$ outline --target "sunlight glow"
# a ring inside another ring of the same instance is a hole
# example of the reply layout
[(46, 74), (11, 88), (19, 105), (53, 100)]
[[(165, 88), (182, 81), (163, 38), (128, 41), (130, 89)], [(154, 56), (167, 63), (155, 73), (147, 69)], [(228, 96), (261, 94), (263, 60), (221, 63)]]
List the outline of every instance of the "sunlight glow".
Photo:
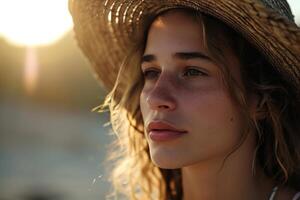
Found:
[(28, 47), (26, 51), (25, 66), (24, 71), (24, 80), (25, 90), (27, 94), (31, 95), (35, 92), (37, 84), (38, 72), (38, 63), (36, 51), (34, 48)]
[(72, 20), (70, 15), (68, 11), (68, 0), (0, 0), (0, 37), (3, 37), (10, 42), (17, 45), (22, 46), (30, 46), (45, 45), (53, 43), (61, 38), (67, 31), (71, 29), (72, 25)]

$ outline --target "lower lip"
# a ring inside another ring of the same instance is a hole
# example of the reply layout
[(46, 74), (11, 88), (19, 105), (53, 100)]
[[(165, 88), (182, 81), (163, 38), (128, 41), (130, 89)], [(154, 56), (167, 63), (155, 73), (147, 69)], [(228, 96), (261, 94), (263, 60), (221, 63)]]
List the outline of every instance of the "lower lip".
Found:
[(173, 139), (178, 138), (186, 134), (187, 134), (187, 132), (183, 132), (169, 131), (150, 131), (149, 136), (152, 139), (150, 140), (157, 141), (168, 141)]

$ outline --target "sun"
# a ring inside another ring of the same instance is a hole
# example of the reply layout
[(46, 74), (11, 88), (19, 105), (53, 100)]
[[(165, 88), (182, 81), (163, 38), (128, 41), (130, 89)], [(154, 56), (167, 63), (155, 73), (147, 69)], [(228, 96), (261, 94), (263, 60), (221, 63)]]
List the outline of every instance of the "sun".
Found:
[(33, 46), (47, 45), (53, 43), (58, 40), (68, 31), (72, 28), (72, 20), (70, 15), (68, 11), (68, 0), (0, 0), (0, 37), (4, 37), (8, 41), (16, 45), (23, 46)]

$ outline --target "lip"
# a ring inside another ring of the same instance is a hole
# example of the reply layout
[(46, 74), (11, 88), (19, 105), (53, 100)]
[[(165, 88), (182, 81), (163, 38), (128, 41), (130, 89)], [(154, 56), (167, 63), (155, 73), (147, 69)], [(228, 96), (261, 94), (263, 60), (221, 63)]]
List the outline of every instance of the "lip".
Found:
[(149, 134), (150, 139), (152, 139), (154, 141), (166, 141), (174, 139), (179, 137), (183, 135), (188, 133), (188, 131), (181, 129), (177, 128), (170, 124), (162, 121), (153, 121), (148, 125), (147, 129), (147, 133)]

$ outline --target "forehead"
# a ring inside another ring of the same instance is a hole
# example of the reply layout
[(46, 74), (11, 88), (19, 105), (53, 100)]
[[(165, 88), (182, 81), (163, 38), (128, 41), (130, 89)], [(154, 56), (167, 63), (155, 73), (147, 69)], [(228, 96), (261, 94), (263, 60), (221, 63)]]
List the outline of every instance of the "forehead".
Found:
[(161, 26), (168, 24), (170, 25), (173, 21), (173, 24), (182, 23), (188, 23), (188, 25), (191, 25), (193, 23), (197, 23), (198, 21), (198, 26), (200, 22), (201, 24), (201, 15), (196, 16), (195, 12), (189, 12), (188, 10), (180, 9), (172, 9), (158, 15), (153, 22), (152, 25), (156, 25)]
[(148, 35), (147, 39), (145, 52), (155, 53), (151, 51), (157, 50), (164, 51), (162, 50), (171, 49), (176, 50), (176, 49), (187, 50), (195, 49), (196, 50), (203, 47), (203, 32), (202, 23), (200, 19), (196, 21), (193, 17), (189, 16), (185, 11), (176, 10), (172, 10), (157, 17), (153, 22), (150, 27), (148, 31)]

